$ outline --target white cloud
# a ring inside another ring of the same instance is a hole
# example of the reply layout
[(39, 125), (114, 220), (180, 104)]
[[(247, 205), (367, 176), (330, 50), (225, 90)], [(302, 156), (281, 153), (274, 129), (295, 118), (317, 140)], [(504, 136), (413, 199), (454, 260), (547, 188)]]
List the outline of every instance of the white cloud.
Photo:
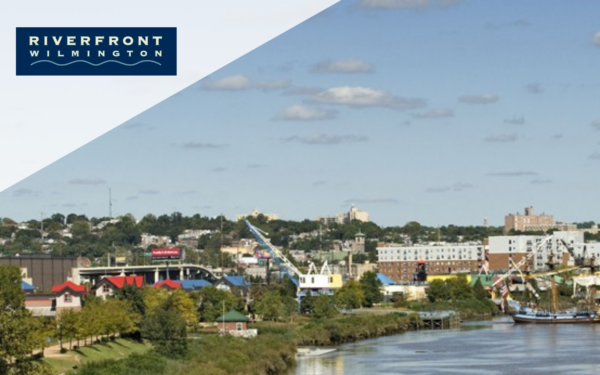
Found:
[(517, 141), (518, 137), (516, 133), (511, 133), (513, 134), (501, 134), (489, 136), (484, 139), (485, 142), (504, 143)]
[(188, 142), (184, 144), (183, 143), (183, 148), (190, 149), (218, 149), (228, 147), (228, 145), (226, 144), (220, 144), (201, 142)]
[(359, 0), (358, 5), (363, 8), (378, 9), (426, 9), (436, 7), (448, 7), (460, 4), (460, 0)]
[(285, 96), (307, 96), (314, 95), (324, 90), (322, 88), (314, 87), (309, 87), (295, 86), (297, 87), (292, 87), (283, 92), (284, 97)]
[(533, 176), (537, 176), (538, 174), (537, 172), (529, 171), (508, 171), (506, 172), (498, 172), (488, 173), (489, 176), (506, 177), (514, 177)]
[(514, 116), (512, 118), (506, 119), (505, 118), (504, 123), (515, 125), (521, 125), (525, 124), (525, 121), (524, 116), (518, 116), (520, 117)]
[(271, 80), (255, 81), (244, 75), (232, 75), (234, 76), (229, 76), (218, 79), (207, 79), (203, 81), (201, 87), (206, 90), (236, 91), (256, 89), (263, 90), (269, 90), (284, 89), (290, 86), (290, 80)]
[(361, 135), (347, 134), (349, 135), (334, 135), (320, 134), (318, 135), (300, 137), (302, 136), (293, 136), (281, 139), (285, 142), (294, 142), (309, 145), (335, 145), (345, 143), (367, 142), (368, 137)]
[(499, 100), (499, 96), (494, 94), (478, 94), (476, 95), (465, 95), (458, 98), (459, 102), (465, 103), (468, 104), (488, 104), (497, 102)]
[(273, 118), (274, 120), (293, 121), (313, 121), (333, 119), (337, 115), (337, 111), (331, 110), (325, 110), (316, 108), (312, 108), (302, 105), (297, 104), (288, 107), (284, 111), (277, 115)]
[(394, 198), (386, 197), (382, 198), (358, 198), (346, 199), (342, 205), (346, 206), (350, 204), (398, 204), (399, 200)]
[(600, 160), (600, 152), (595, 152), (588, 157), (588, 158), (594, 160)]
[(532, 94), (539, 94), (543, 93), (543, 88), (541, 84), (537, 82), (533, 82), (528, 84), (525, 86), (526, 91)]
[(158, 190), (148, 189), (150, 190), (142, 190), (138, 192), (138, 194), (149, 195), (156, 195), (160, 194), (160, 191)]
[(332, 61), (330, 60), (321, 62), (314, 65), (311, 70), (312, 73), (334, 73), (349, 74), (368, 73), (372, 73), (374, 69), (373, 65), (367, 62), (361, 60), (355, 59), (347, 59), (345, 60), (340, 60)]
[(15, 197), (34, 197), (39, 195), (39, 191), (34, 190), (26, 188), (18, 188), (12, 192), (12, 196)]
[(485, 25), (486, 29), (493, 30), (498, 30), (508, 28), (526, 28), (531, 26), (531, 23), (528, 21), (523, 19), (519, 19), (517, 20), (505, 23), (488, 23)]
[(600, 119), (598, 119), (594, 120), (591, 124), (591, 126), (598, 130), (600, 130)]
[(89, 179), (81, 178), (76, 178), (78, 179), (73, 179), (69, 181), (68, 180), (68, 184), (75, 185), (101, 185), (106, 183), (106, 181), (102, 179), (98, 178), (87, 178)]
[(600, 31), (598, 32), (594, 35), (593, 40), (594, 45), (599, 46), (600, 46)]
[(533, 180), (532, 179), (531, 184), (551, 184), (553, 181), (551, 179), (547, 179), (537, 178)]
[(341, 87), (334, 87), (321, 92), (312, 96), (312, 101), (326, 104), (343, 105), (354, 107), (381, 107), (400, 110), (412, 109), (425, 106), (426, 102), (422, 99), (414, 98), (404, 98), (393, 95), (385, 91), (364, 87), (343, 86)]
[(448, 186), (432, 187), (425, 190), (425, 192), (430, 193), (437, 193), (453, 191), (456, 192), (461, 192), (467, 189), (469, 189), (473, 187), (473, 185), (469, 183), (455, 183), (453, 184)]
[(445, 118), (454, 117), (454, 113), (453, 110), (445, 108), (435, 108), (437, 109), (433, 109), (420, 113), (414, 115), (415, 118), (426, 119), (438, 119)]

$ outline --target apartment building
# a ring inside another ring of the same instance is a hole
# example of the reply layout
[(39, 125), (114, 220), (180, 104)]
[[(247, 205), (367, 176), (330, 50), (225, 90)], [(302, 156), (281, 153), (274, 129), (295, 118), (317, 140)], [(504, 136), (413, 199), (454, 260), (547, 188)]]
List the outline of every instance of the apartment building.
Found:
[(483, 258), (483, 245), (479, 243), (432, 243), (432, 244), (413, 246), (387, 246), (377, 247), (378, 257), (378, 271), (396, 282), (409, 282), (414, 280), (418, 268), (424, 264), (427, 274), (445, 274), (466, 272), (464, 273), (478, 272), (481, 266)]

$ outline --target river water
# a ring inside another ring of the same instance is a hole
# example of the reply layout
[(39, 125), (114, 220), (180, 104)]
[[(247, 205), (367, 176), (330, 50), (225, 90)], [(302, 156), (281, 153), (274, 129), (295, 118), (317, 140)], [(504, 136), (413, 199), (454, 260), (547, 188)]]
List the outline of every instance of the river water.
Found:
[(535, 325), (515, 325), (510, 318), (502, 318), (494, 321), (470, 322), (462, 325), (461, 329), (445, 330), (426, 330), (362, 341), (338, 347), (337, 351), (320, 357), (304, 358), (298, 359), (295, 374), (299, 375), (420, 374), (600, 374), (600, 325), (559, 325), (555, 326)]

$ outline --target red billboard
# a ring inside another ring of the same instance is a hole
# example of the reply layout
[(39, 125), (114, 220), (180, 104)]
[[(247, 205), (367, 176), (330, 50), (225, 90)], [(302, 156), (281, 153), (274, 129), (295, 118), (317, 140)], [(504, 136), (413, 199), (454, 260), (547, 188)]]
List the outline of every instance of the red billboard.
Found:
[(151, 250), (151, 254), (152, 260), (177, 260), (181, 259), (181, 249), (179, 248), (162, 248), (160, 249), (153, 249)]

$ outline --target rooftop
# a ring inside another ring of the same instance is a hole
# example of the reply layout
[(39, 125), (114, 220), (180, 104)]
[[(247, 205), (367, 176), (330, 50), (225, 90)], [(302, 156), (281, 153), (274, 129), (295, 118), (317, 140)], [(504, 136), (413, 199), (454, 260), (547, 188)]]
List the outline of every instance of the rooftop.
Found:
[(106, 277), (101, 280), (106, 280), (113, 284), (113, 285), (119, 289), (121, 289), (126, 285), (132, 285), (138, 288), (142, 288), (144, 281), (144, 276), (117, 276), (115, 277)]
[(65, 289), (69, 289), (74, 292), (80, 293), (84, 293), (85, 291), (85, 286), (76, 284), (70, 281), (67, 281), (63, 283), (52, 287), (52, 292), (55, 293), (59, 293), (63, 291)]
[(219, 322), (249, 322), (249, 318), (245, 315), (235, 310), (231, 310), (224, 315), (219, 317), (216, 321)]

